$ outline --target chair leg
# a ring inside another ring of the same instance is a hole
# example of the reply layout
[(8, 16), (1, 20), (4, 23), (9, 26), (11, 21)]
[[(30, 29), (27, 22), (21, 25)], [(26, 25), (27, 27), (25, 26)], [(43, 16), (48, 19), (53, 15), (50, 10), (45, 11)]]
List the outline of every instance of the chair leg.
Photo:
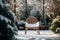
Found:
[(27, 32), (28, 28), (25, 28), (25, 35)]
[(38, 34), (40, 34), (39, 27), (38, 29)]
[(37, 32), (39, 34), (40, 34), (38, 29)]
[(37, 33), (40, 34), (39, 29), (40, 28), (36, 28)]

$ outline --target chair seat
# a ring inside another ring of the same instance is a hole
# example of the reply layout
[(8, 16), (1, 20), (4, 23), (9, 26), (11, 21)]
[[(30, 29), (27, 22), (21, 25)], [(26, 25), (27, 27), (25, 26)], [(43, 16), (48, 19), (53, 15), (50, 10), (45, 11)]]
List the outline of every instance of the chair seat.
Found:
[(28, 24), (30, 23), (25, 22), (26, 25), (24, 26), (29, 27), (39, 27), (39, 22), (37, 22), (33, 24)]

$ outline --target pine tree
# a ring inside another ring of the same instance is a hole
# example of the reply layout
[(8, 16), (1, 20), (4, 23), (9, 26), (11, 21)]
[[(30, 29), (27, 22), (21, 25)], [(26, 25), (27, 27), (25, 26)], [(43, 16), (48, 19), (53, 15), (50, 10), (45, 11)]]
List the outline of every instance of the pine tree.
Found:
[(15, 16), (13, 12), (12, 14), (12, 11), (6, 6), (4, 2), (6, 2), (4, 0), (0, 0), (0, 40), (16, 40), (15, 36), (17, 33), (17, 29), (14, 23), (15, 20), (14, 19)]
[(50, 28), (53, 32), (58, 33), (60, 33), (60, 0), (52, 0), (53, 2), (53, 6), (51, 6), (50, 10), (55, 14), (55, 18), (53, 20)]
[(57, 16), (55, 19), (54, 18), (50, 28), (53, 32), (58, 33), (60, 33), (60, 16)]

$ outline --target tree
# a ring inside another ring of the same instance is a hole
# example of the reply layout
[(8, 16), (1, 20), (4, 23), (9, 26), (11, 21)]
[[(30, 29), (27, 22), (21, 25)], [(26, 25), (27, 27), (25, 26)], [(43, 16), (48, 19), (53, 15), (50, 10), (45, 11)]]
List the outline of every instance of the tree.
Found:
[(60, 16), (57, 16), (53, 21), (50, 28), (53, 32), (58, 33), (60, 33)]
[(16, 40), (15, 36), (13, 36), (17, 34), (17, 29), (14, 22), (15, 22), (15, 17), (14, 19), (15, 16), (13, 12), (9, 9), (5, 3), (5, 1), (4, 0), (0, 0), (0, 40)]
[[(50, 11), (51, 9), (52, 13), (53, 11), (56, 17), (57, 18), (53, 19), (50, 29), (54, 32), (56, 33), (60, 33), (60, 7), (59, 3), (60, 5), (60, 0), (53, 0), (53, 4), (55, 5), (51, 6)], [(52, 9), (53, 9), (53, 10), (52, 11)]]

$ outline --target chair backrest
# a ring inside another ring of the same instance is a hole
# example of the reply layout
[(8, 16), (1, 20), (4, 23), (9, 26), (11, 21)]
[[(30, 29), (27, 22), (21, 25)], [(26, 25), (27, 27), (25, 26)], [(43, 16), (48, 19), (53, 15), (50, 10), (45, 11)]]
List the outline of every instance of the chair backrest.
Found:
[(38, 22), (37, 18), (33, 16), (29, 16), (26, 21), (28, 23), (29, 23), (33, 24)]

